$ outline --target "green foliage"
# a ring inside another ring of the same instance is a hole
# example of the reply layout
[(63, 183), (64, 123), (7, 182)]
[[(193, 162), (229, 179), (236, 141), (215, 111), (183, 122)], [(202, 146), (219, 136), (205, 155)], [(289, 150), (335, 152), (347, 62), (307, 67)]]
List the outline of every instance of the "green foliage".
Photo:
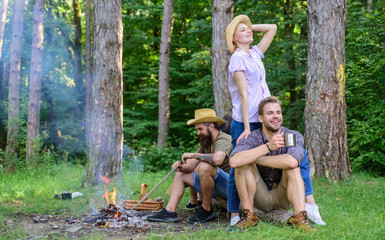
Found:
[(142, 160), (143, 166), (144, 171), (148, 171), (155, 172), (161, 170), (171, 170), (170, 168), (173, 163), (181, 160), (181, 157), (184, 152), (196, 152), (197, 149), (188, 149), (184, 146), (174, 147), (166, 147), (161, 149), (154, 146), (152, 146), (147, 149), (143, 149), (139, 156)]
[[(136, 4), (123, 4), (123, 23), (125, 28), (124, 37), (123, 67), (124, 75), (124, 132), (127, 143), (134, 148), (139, 149), (146, 147), (156, 142), (158, 127), (158, 101), (157, 97), (158, 87), (159, 44), (161, 29), (161, 16), (163, 12), (162, 1), (136, 1)], [(173, 30), (171, 39), (170, 76), (170, 131), (169, 146), (179, 146), (179, 140), (185, 135), (186, 121), (191, 118), (195, 109), (203, 107), (213, 107), (213, 102), (211, 72), (211, 57), (208, 49), (211, 45), (211, 14), (210, 1), (195, 1), (189, 2), (176, 0), (174, 8), (174, 17)]]
[(385, 21), (384, 2), (379, 2), (372, 6), (372, 10), (369, 14), (361, 3), (354, 1), (350, 1), (347, 20), (346, 47), (346, 102), (348, 106), (347, 116), (348, 122), (348, 132), (349, 154), (353, 168), (370, 172), (384, 176), (385, 170), (385, 140), (384, 136), (385, 128), (385, 101), (384, 97), (385, 89), (383, 82), (384, 78), (383, 70), (385, 67), (385, 33), (383, 28)]

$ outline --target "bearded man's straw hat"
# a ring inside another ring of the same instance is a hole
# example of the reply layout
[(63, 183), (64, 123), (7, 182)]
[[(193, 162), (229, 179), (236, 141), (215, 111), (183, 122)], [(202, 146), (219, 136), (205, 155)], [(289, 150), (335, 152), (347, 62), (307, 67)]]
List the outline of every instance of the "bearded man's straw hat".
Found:
[(247, 25), (250, 30), (252, 29), (252, 25), (250, 20), (248, 16), (244, 15), (237, 15), (226, 28), (225, 33), (227, 45), (230, 52), (230, 53), (234, 53), (235, 49), (235, 47), (233, 43), (233, 37), (236, 27), (241, 23), (243, 23)]
[(224, 122), (225, 121), (218, 117), (216, 117), (215, 111), (211, 109), (197, 109), (199, 110), (195, 110), (195, 118), (187, 121), (187, 125), (191, 125), (201, 123), (214, 123), (223, 124)]

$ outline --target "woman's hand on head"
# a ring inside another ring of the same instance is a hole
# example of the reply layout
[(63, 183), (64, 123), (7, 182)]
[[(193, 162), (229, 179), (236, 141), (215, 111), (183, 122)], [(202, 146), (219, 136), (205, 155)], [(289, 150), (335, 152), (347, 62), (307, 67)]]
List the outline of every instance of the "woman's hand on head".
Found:
[(250, 134), (250, 129), (244, 129), (244, 130), (237, 140), (237, 144), (239, 144), (239, 141), (243, 138), (247, 139)]

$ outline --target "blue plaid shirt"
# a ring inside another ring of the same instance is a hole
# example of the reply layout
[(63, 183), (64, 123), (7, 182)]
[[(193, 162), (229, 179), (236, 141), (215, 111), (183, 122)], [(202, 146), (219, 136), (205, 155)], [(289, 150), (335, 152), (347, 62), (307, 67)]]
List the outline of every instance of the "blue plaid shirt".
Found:
[[(299, 132), (288, 129), (284, 127), (281, 127), (281, 131), (285, 134), (291, 133), (296, 134), (296, 147), (282, 147), (278, 149), (267, 154), (266, 156), (271, 156), (283, 154), (289, 154), (293, 157), (298, 161), (298, 166), (300, 165), (303, 159), (304, 153), (304, 140), (303, 136)], [(268, 141), (264, 135), (262, 129), (258, 129), (251, 132), (251, 133), (247, 139), (244, 138), (240, 140), (239, 144), (233, 150), (230, 157), (234, 155), (239, 152), (252, 149), (264, 144), (268, 142)], [(282, 175), (282, 170), (263, 166), (256, 164), (262, 178), (268, 187), (270, 191), (273, 187), (274, 183), (278, 184), (280, 182)]]

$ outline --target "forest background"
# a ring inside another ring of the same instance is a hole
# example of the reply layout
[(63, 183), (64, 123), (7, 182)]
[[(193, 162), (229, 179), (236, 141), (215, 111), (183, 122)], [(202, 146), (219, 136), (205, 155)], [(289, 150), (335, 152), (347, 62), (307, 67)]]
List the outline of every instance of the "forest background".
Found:
[[(175, 1), (170, 56), (170, 133), (167, 145), (161, 149), (156, 146), (158, 131), (158, 94), (159, 48), (163, 8), (163, 1), (137, 0), (123, 0), (122, 5), (123, 38), (123, 105), (124, 159), (148, 172), (168, 168), (169, 164), (179, 159), (182, 152), (196, 151), (197, 142), (194, 128), (186, 126), (186, 121), (192, 117), (196, 108), (214, 108), (214, 100), (211, 70), (212, 16), (211, 7), (212, 1), (205, 0)], [(85, 68), (78, 73), (76, 52), (83, 56), (85, 52), (84, 40), (76, 49), (77, 37), (85, 32), (84, 1), (65, 1), (49, 0), (45, 7), (48, 12), (44, 17), (45, 39), (43, 51), (42, 92), (41, 96), (40, 133), (41, 157), (33, 163), (35, 168), (46, 168), (55, 163), (66, 162), (86, 164), (85, 120), (82, 109), (85, 104)], [(385, 88), (383, 84), (385, 64), (385, 3), (381, 1), (372, 1), (369, 9), (365, 0), (347, 0), (347, 14), (345, 40), (346, 62), (346, 80), (347, 128), (350, 160), (353, 170), (364, 171), (377, 176), (385, 174), (385, 141), (383, 135), (385, 128)], [(304, 132), (304, 117), (307, 50), (307, 36), (306, 1), (250, 1), (234, 1), (234, 15), (247, 14), (254, 23), (274, 23), (278, 25), (277, 34), (263, 61), (267, 72), (267, 80), (271, 93), (281, 99), (283, 103), (285, 126)], [(25, 12), (20, 79), (20, 117), (21, 129), (19, 133), (17, 167), (24, 168), (25, 164), (29, 77), (31, 62), (33, 4), (29, 3)], [(12, 27), (13, 1), (9, 1), (0, 66), (1, 91), (0, 134), (1, 159), (5, 157), (8, 105), (7, 98)], [(261, 36), (255, 35), (255, 42), (259, 40)], [(85, 65), (83, 57), (81, 65)]]

